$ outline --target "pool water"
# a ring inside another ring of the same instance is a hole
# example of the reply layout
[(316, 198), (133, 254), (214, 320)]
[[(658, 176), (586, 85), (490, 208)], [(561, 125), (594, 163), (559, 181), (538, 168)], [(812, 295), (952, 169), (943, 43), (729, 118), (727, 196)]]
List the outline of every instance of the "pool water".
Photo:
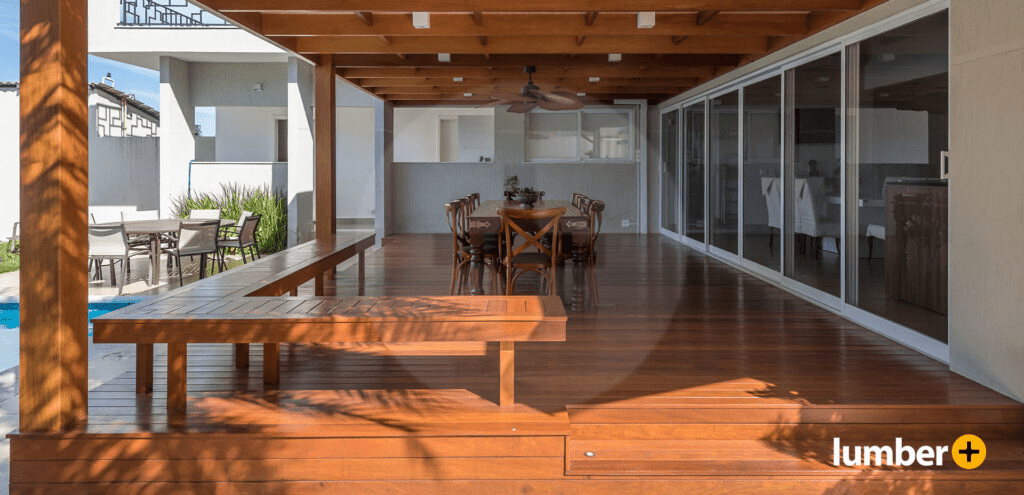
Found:
[[(0, 303), (0, 370), (5, 370), (18, 365), (19, 353), (19, 336), (20, 316), (19, 303)], [(93, 302), (88, 303), (89, 321), (88, 335), (92, 337), (92, 329), (91, 320), (95, 317), (135, 303), (139, 300), (128, 299), (115, 301)]]

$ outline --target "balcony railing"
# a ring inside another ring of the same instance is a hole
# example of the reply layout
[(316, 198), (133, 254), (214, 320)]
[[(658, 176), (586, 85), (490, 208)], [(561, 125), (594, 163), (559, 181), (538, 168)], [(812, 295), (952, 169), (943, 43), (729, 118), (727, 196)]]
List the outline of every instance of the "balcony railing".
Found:
[(184, 0), (121, 0), (121, 18), (118, 26), (137, 27), (171, 27), (204, 28), (232, 27), (231, 24)]

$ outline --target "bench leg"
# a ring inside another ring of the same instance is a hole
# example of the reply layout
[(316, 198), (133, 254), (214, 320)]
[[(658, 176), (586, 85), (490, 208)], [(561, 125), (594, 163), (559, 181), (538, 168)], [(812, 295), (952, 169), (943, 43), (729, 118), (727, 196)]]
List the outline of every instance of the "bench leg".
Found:
[(500, 375), (499, 382), (499, 405), (503, 407), (509, 407), (514, 405), (514, 373), (515, 368), (514, 361), (514, 342), (500, 342), (500, 366), (499, 371)]
[(319, 274), (314, 279), (314, 295), (319, 296), (324, 296), (324, 274)]
[(264, 343), (263, 370), (263, 381), (264, 385), (273, 386), (279, 385), (279, 372), (280, 344), (276, 343)]
[(152, 393), (153, 389), (153, 344), (136, 344), (136, 394), (145, 394)]
[(337, 276), (337, 268), (336, 266), (331, 268), (327, 271), (327, 280), (336, 280)]
[(361, 296), (365, 295), (365, 251), (360, 251), (358, 254), (358, 294)]
[(234, 347), (235, 367), (239, 369), (249, 368), (249, 345), (246, 343), (235, 343)]
[(298, 295), (298, 288), (293, 288), (290, 292), (290, 296), (295, 297), (299, 296)]
[(168, 410), (177, 411), (183, 411), (186, 409), (187, 393), (187, 344), (183, 343), (168, 343), (167, 360), (168, 365), (167, 374), (167, 382), (168, 392), (167, 398)]

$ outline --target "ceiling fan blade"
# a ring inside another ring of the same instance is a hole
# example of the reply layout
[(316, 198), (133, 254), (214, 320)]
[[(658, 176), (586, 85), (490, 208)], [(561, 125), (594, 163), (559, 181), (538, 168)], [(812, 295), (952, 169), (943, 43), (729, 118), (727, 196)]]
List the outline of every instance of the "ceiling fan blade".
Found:
[(582, 108), (584, 105), (583, 101), (575, 95), (567, 92), (555, 92), (537, 91), (538, 103), (542, 108), (553, 111), (564, 110), (573, 110)]
[(537, 103), (532, 101), (531, 102), (521, 101), (520, 102), (516, 102), (510, 105), (507, 111), (514, 113), (526, 113), (530, 111), (537, 106)]

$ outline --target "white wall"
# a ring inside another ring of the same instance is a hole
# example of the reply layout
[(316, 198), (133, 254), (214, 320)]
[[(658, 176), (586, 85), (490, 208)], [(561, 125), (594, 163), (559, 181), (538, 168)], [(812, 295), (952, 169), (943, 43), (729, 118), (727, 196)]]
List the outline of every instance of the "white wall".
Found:
[[(202, 107), (286, 107), (288, 103), (287, 85), (288, 81), (288, 63), (214, 63), (192, 62), (189, 65), (191, 105)], [(261, 87), (261, 91), (254, 90), (257, 84)]]
[[(91, 131), (89, 139), (89, 206), (106, 206), (125, 205), (134, 206), (139, 210), (153, 210), (159, 208), (159, 139), (155, 137), (100, 137)], [(91, 114), (96, 110), (91, 108)]]
[(268, 162), (251, 163), (237, 162), (193, 162), (191, 172), (191, 191), (193, 195), (204, 193), (219, 194), (225, 185), (234, 185), (253, 188), (270, 187), (272, 191), (279, 191), (283, 194), (287, 189), (287, 163), (281, 162), (272, 163)]
[[(480, 115), (495, 115), (494, 108), (417, 108), (395, 108), (394, 113), (394, 135), (395, 139), (394, 162), (437, 162), (439, 154), (438, 147), (439, 142), (438, 125), (439, 116)], [(482, 135), (493, 136), (493, 120), (490, 120), (491, 132), (483, 132)], [(493, 142), (490, 147), (485, 145), (480, 148), (493, 148)], [(475, 156), (483, 155), (482, 151)]]
[(0, 130), (0, 164), (0, 226), (0, 242), (5, 241), (11, 234), (12, 225), (20, 219), (20, 116), (18, 91), (2, 89), (0, 93)]
[(375, 176), (375, 109), (371, 107), (346, 107), (337, 109), (337, 191), (336, 214), (338, 218), (373, 218), (375, 214), (376, 181)]
[(216, 114), (217, 135), (215, 142), (215, 155), (218, 162), (271, 162), (277, 160), (276, 119), (287, 119), (288, 107), (218, 107)]

